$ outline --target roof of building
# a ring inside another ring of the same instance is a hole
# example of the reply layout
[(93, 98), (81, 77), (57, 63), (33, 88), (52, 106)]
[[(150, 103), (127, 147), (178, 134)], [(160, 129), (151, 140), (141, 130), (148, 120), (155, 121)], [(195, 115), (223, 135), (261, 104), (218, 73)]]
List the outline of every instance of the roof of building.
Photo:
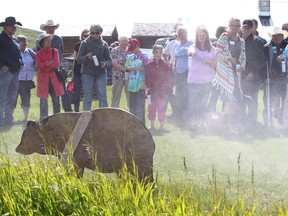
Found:
[[(83, 29), (90, 29), (90, 26), (92, 25), (60, 25), (60, 26), (57, 30), (57, 35), (59, 35), (63, 37), (78, 37), (80, 36)], [(101, 24), (103, 31), (102, 36), (111, 36), (114, 31), (116, 31), (118, 34), (117, 30), (116, 25), (110, 24), (103, 25)]]
[(133, 29), (132, 32), (132, 37), (135, 36), (147, 36), (166, 37), (173, 37), (175, 34), (175, 27), (176, 23), (134, 23)]

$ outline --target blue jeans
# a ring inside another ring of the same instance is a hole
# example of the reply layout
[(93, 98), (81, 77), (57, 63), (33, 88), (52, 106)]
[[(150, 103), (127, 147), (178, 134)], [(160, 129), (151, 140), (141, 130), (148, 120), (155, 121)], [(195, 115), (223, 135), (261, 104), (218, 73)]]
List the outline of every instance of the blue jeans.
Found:
[(72, 112), (72, 110), (70, 98), (66, 85), (66, 80), (65, 80), (61, 81), (61, 82), (64, 89), (64, 95), (61, 96), (62, 106), (65, 112)]
[(205, 114), (207, 113), (208, 109), (208, 101), (211, 90), (211, 83), (199, 84), (193, 83), (189, 83), (188, 85), (189, 105), (189, 113), (193, 121), (194, 120), (205, 120)]
[(187, 82), (188, 72), (186, 72), (179, 74), (180, 73), (176, 73), (175, 78), (175, 108), (173, 112), (175, 115), (181, 119), (185, 119), (186, 114), (187, 110), (188, 103), (187, 102), (188, 97), (187, 88)]
[(79, 112), (80, 101), (81, 97), (81, 76), (76, 75), (74, 74), (73, 80), (74, 84), (73, 91), (74, 91), (73, 98), (74, 106), (74, 110), (75, 112)]
[(0, 71), (0, 124), (6, 123), (11, 124), (13, 121), (13, 113), (15, 108), (15, 104), (17, 97), (18, 93), (19, 77), (19, 73), (4, 72)]
[(137, 92), (130, 92), (129, 90), (129, 107), (130, 112), (136, 116), (144, 125), (145, 123), (145, 90), (140, 90)]
[(93, 93), (94, 87), (96, 84), (96, 89), (97, 95), (99, 99), (99, 107), (108, 107), (106, 88), (107, 80), (106, 73), (102, 73), (98, 75), (82, 74), (81, 80), (82, 78), (83, 94), (83, 111), (90, 111), (93, 97)]
[[(60, 97), (56, 96), (53, 86), (51, 82), (51, 80), (49, 80), (49, 93), (51, 97), (53, 106), (53, 114), (58, 113), (60, 113), (60, 105), (59, 98)], [(48, 117), (48, 99), (40, 99), (40, 120), (44, 119), (44, 118)]]

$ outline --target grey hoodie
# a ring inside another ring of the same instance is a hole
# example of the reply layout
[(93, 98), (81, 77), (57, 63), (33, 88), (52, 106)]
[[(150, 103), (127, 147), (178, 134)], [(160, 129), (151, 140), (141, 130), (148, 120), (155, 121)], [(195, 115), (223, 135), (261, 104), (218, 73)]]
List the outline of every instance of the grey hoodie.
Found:
[[(108, 44), (104, 40), (100, 39), (98, 40), (94, 40), (90, 37), (89, 36), (86, 40), (82, 41), (76, 59), (79, 64), (82, 64), (81, 71), (82, 74), (85, 74), (98, 75), (102, 73), (106, 73), (106, 68), (101, 68), (101, 66), (100, 62), (104, 62), (105, 61), (107, 67), (111, 65), (112, 61), (110, 56), (110, 52)], [(92, 54), (97, 56), (99, 62), (99, 66), (95, 66), (93, 59), (91, 60), (86, 57), (86, 55), (91, 52), (92, 52), (94, 53)]]

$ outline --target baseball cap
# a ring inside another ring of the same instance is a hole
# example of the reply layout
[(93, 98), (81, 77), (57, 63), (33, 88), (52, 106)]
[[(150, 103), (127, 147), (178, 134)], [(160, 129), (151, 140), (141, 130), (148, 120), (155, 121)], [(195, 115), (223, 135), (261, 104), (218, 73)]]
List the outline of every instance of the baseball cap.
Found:
[(135, 50), (135, 48), (139, 47), (140, 45), (139, 41), (137, 39), (133, 38), (129, 40), (127, 45), (129, 46), (127, 47), (126, 51), (131, 52)]
[(248, 27), (249, 28), (253, 27), (253, 21), (248, 19), (247, 19), (243, 21), (242, 26), (244, 27)]

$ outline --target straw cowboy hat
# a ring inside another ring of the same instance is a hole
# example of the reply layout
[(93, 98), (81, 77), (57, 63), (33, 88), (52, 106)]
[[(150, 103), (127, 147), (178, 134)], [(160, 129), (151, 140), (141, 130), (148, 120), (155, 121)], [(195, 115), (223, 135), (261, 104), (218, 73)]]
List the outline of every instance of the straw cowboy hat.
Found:
[(48, 20), (45, 24), (41, 24), (40, 27), (41, 30), (45, 31), (45, 29), (47, 26), (51, 26), (55, 28), (56, 29), (60, 26), (59, 22), (58, 24), (54, 24), (54, 21), (52, 20)]
[(16, 26), (14, 25), (22, 26), (22, 24), (21, 23), (16, 21), (15, 17), (7, 17), (4, 22), (2, 22), (1, 21), (0, 26)]
[(283, 30), (279, 27), (274, 27), (271, 33), (270, 31), (268, 34), (271, 39), (273, 37), (271, 36), (282, 34), (285, 40), (288, 36), (288, 32), (285, 30)]

